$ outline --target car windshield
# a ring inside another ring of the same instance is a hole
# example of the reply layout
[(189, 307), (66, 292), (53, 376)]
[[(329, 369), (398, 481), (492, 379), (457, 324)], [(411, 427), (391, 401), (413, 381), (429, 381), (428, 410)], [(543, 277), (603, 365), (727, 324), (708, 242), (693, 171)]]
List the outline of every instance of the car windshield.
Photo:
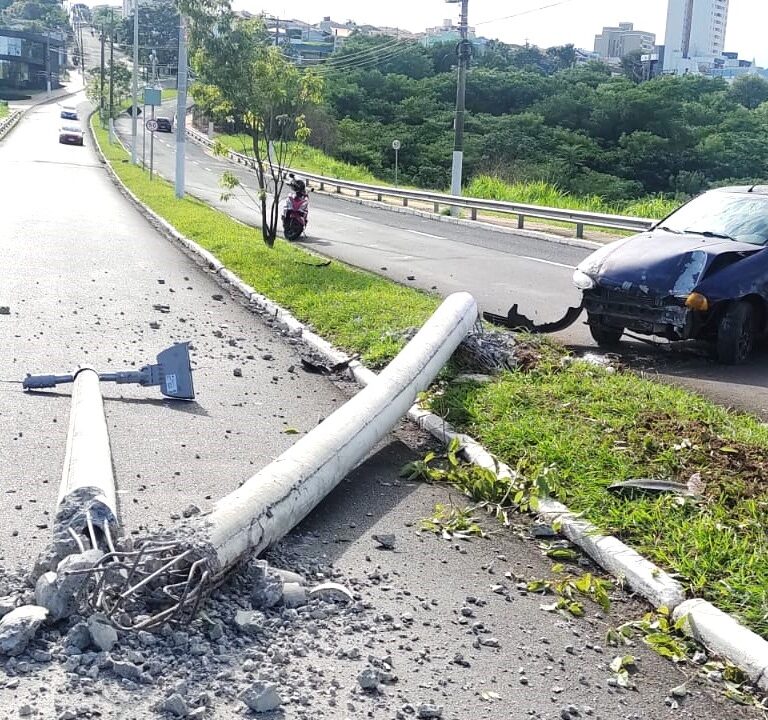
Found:
[(729, 193), (714, 191), (698, 197), (675, 212), (662, 223), (661, 227), (675, 233), (698, 234), (709, 237), (724, 238), (757, 245), (765, 245), (768, 240), (768, 196), (748, 193)]

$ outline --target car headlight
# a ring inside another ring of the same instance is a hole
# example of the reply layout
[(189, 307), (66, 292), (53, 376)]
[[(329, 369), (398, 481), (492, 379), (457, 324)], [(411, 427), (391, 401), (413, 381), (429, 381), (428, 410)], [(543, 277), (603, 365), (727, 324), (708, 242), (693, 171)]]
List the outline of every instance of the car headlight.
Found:
[(577, 269), (573, 275), (573, 282), (576, 287), (581, 290), (589, 290), (595, 288), (595, 283), (594, 279), (582, 271)]

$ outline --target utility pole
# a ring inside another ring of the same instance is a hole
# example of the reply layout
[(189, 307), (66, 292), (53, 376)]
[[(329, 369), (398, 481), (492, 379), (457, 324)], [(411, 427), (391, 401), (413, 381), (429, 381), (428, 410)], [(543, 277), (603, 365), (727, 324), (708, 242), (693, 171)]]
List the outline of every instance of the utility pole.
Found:
[(114, 22), (114, 14), (112, 6), (110, 9), (110, 79), (109, 86), (109, 116), (108, 123), (110, 143), (114, 142), (113, 131), (114, 103)]
[(47, 96), (50, 97), (51, 93), (51, 69), (50, 54), (51, 50), (50, 45), (50, 30), (46, 30), (46, 80)]
[(82, 28), (83, 28), (82, 15), (80, 15), (80, 21), (78, 25), (79, 29), (80, 52), (81, 68), (81, 75), (85, 81), (84, 50)]
[(105, 70), (105, 43), (104, 26), (103, 22), (101, 26), (100, 45), (100, 97), (99, 108), (100, 118), (103, 128), (104, 116), (104, 92)]
[(184, 14), (180, 12), (179, 21), (179, 37), (177, 83), (176, 142), (175, 187), (176, 198), (183, 199), (185, 192), (185, 154), (186, 120), (187, 82), (187, 53), (186, 18)]
[(138, 96), (138, 26), (138, 21), (139, 0), (134, 0), (133, 48), (132, 96), (132, 134), (131, 157), (131, 163), (135, 165), (138, 163), (137, 146)]
[[(460, 197), (462, 190), (463, 156), (465, 113), (466, 75), (471, 55), (471, 45), (468, 39), (468, 0), (445, 0), (449, 3), (456, 3), (461, 2), (460, 31), (461, 40), (458, 45), (458, 58), (459, 62), (458, 71), (457, 96), (454, 127), (455, 131), (454, 146), (452, 162), (451, 189), (451, 194)], [(451, 215), (458, 215), (459, 209), (452, 206)]]

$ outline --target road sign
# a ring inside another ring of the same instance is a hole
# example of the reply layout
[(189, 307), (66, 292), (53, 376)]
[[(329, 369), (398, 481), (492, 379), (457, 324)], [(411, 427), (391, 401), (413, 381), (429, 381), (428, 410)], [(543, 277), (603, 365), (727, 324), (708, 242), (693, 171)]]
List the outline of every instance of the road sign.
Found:
[(396, 151), (400, 149), (401, 148), (401, 144), (399, 140), (394, 140), (392, 143), (392, 148)]
[(161, 89), (155, 88), (146, 87), (143, 89), (144, 101), (144, 105), (157, 106), (161, 105)]
[(154, 132), (158, 130), (158, 123), (155, 119), (150, 119), (146, 121), (146, 129), (151, 132)]

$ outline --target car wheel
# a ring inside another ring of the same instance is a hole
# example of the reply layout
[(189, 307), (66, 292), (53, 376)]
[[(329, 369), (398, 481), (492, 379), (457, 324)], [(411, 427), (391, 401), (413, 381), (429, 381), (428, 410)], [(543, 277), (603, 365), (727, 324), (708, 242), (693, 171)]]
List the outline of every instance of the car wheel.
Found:
[(590, 318), (589, 321), (590, 332), (593, 338), (600, 348), (613, 348), (618, 345), (624, 332), (624, 328), (605, 324), (595, 319)]
[(730, 304), (719, 321), (716, 346), (718, 360), (725, 364), (740, 364), (746, 361), (753, 351), (757, 334), (755, 310), (749, 302), (739, 301)]

